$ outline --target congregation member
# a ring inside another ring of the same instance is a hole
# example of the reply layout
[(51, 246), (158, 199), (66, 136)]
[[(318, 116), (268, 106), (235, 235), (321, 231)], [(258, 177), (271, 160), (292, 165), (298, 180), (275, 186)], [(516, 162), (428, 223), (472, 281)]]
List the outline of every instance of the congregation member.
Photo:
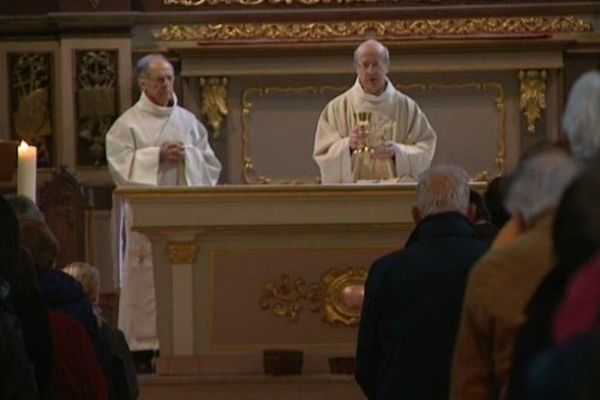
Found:
[(399, 180), (405, 177), (411, 177), (413, 181), (425, 170), (429, 167), (435, 151), (437, 137), (427, 118), (414, 100), (396, 89), (387, 76), (390, 64), (389, 50), (381, 43), (375, 40), (367, 40), (357, 47), (354, 54), (354, 62), (357, 78), (352, 88), (329, 102), (319, 117), (315, 138), (313, 156), (320, 169), (322, 184), (350, 183), (362, 180)]
[(467, 277), (471, 267), (487, 249), (487, 243), (479, 238), (467, 216), (469, 205), (469, 177), (463, 169), (452, 165), (435, 165), (419, 176), (416, 192), (417, 205), (412, 211), (417, 225), (411, 236), (411, 242), (403, 249), (384, 256), (373, 263), (365, 285), (365, 294), (357, 342), (356, 364), (356, 379), (368, 399), (403, 399), (438, 400), (447, 398), (451, 360)]
[[(584, 250), (585, 246), (580, 246), (578, 251), (574, 246), (570, 256), (561, 257), (536, 290), (526, 308), (527, 321), (519, 331), (515, 346), (511, 376), (510, 399), (524, 399), (524, 385), (527, 380), (528, 369), (534, 359), (541, 353), (552, 346), (551, 328), (556, 311), (564, 294), (565, 287), (573, 275), (592, 253)], [(600, 148), (600, 71), (591, 71), (582, 75), (575, 83), (569, 95), (562, 121), (562, 126), (571, 155), (580, 165), (587, 166)], [(577, 246), (580, 230), (578, 226), (577, 229), (557, 230), (554, 243), (555, 251), (559, 254), (570, 247), (567, 242)]]
[(83, 290), (87, 297), (94, 307), (94, 311), (102, 334), (108, 346), (111, 364), (111, 380), (115, 398), (122, 400), (136, 400), (139, 394), (136, 371), (133, 359), (125, 338), (121, 330), (112, 326), (103, 319), (99, 306), (100, 294), (100, 275), (97, 269), (93, 266), (84, 262), (72, 262), (62, 269), (63, 271), (71, 276), (81, 283)]
[[(140, 59), (136, 66), (137, 80), (141, 93), (140, 100), (117, 119), (106, 135), (106, 153), (109, 169), (117, 186), (199, 186), (216, 185), (222, 166), (209, 145), (207, 131), (195, 115), (178, 105), (178, 99), (173, 88), (175, 77), (173, 65), (163, 55), (151, 54)], [(151, 245), (146, 236), (131, 230), (132, 218), (131, 214), (126, 207), (122, 212), (123, 218), (119, 223), (124, 225), (115, 228), (116, 232), (126, 232), (125, 248), (118, 263), (120, 270), (117, 278), (120, 282), (119, 317), (118, 326), (125, 334), (132, 351), (156, 351), (159, 347), (156, 323), (156, 310)]]
[[(18, 252), (17, 259), (6, 264), (16, 263), (14, 270), (15, 275), (9, 279), (10, 288), (14, 302), (14, 308), (21, 323), (26, 346), (29, 357), (33, 364), (39, 394), (41, 399), (53, 399), (55, 384), (53, 378), (53, 352), (51, 326), (44, 301), (37, 282), (36, 272), (29, 261), (29, 252), (21, 243), (19, 231), (20, 220), (27, 219), (44, 220), (43, 215), (37, 206), (28, 197), (17, 194), (9, 194), (4, 197), (16, 215), (16, 222), (12, 218), (12, 213), (5, 211), (7, 215), (4, 223), (8, 231), (4, 236), (6, 243), (11, 243), (14, 239), (18, 244)], [(17, 231), (15, 237), (13, 229)]]
[(85, 295), (79, 282), (59, 269), (56, 264), (59, 246), (57, 239), (44, 222), (25, 219), (19, 221), (21, 242), (29, 257), (29, 261), (36, 272), (43, 299), (46, 305), (51, 326), (54, 356), (54, 375), (56, 399), (96, 399), (101, 400), (113, 398), (110, 378), (111, 370), (107, 344), (100, 333), (91, 304)]
[(35, 370), (42, 366), (35, 364), (27, 349), (24, 328), (15, 306), (20, 297), (16, 292), (21, 276), (21, 264), (19, 258), (19, 227), (17, 218), (11, 207), (4, 198), (0, 195), (0, 232), (2, 239), (0, 243), (0, 399), (12, 399), (35, 400), (42, 398), (49, 398), (49, 393), (42, 397), (36, 381)]
[(519, 233), (514, 239), (500, 247), (493, 248), (477, 263), (470, 274), (461, 319), (452, 366), (451, 379), (451, 399), (464, 400), (507, 399), (508, 377), (516, 332), (525, 320), (523, 309), (542, 280), (553, 266), (552, 238), (551, 231), (555, 210), (565, 189), (579, 173), (578, 165), (562, 150), (549, 150), (526, 159), (519, 165), (510, 181), (505, 204), (517, 224)]
[[(564, 296), (553, 320), (552, 326), (551, 345), (547, 343), (527, 343), (540, 355), (535, 356), (522, 372), (523, 378), (519, 385), (511, 385), (512, 398), (556, 400), (580, 399), (583, 392), (589, 370), (600, 366), (598, 362), (597, 342), (600, 295), (599, 273), (600, 269), (600, 257), (593, 257), (600, 249), (600, 214), (597, 207), (600, 196), (600, 159), (598, 159), (566, 190), (556, 215), (553, 232), (554, 244), (557, 260), (554, 269), (577, 270), (565, 291)], [(595, 381), (599, 377), (596, 370)], [(519, 386), (520, 392), (514, 391)]]

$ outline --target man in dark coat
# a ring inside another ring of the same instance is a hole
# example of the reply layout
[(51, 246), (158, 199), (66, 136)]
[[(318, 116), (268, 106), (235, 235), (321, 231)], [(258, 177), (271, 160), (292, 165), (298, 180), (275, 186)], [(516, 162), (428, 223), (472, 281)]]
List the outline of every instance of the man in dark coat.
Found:
[(487, 244), (479, 238), (466, 215), (469, 209), (469, 178), (465, 171), (458, 167), (447, 165), (435, 165), (421, 175), (417, 187), (417, 206), (412, 210), (417, 226), (411, 235), (411, 242), (402, 250), (386, 255), (373, 263), (367, 279), (358, 338), (356, 378), (368, 399), (438, 400), (447, 398), (450, 366), (467, 277), (471, 267), (486, 250)]

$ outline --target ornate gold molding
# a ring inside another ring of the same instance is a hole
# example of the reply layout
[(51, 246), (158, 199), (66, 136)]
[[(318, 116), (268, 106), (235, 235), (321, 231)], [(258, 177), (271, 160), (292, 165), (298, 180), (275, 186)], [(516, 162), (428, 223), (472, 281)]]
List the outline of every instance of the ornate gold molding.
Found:
[(269, 310), (276, 316), (285, 318), (292, 323), (298, 321), (305, 304), (314, 313), (324, 310), (323, 320), (331, 325), (340, 324), (353, 327), (359, 322), (364, 294), (364, 285), (368, 271), (364, 268), (355, 268), (351, 267), (343, 270), (332, 269), (324, 273), (321, 278), (321, 282), (308, 283), (306, 278), (297, 278), (292, 284), (288, 275), (284, 273), (278, 280), (268, 281), (263, 288), (263, 294), (259, 301), (259, 305), (262, 310)]
[(167, 247), (167, 252), (169, 261), (172, 265), (177, 264), (192, 264), (196, 261), (197, 251), (198, 247), (196, 243), (192, 242), (170, 242)]
[(536, 133), (535, 125), (542, 115), (542, 110), (546, 108), (546, 84), (547, 72), (544, 70), (521, 70), (518, 75), (520, 82), (520, 107), (527, 119), (527, 130), (531, 133)]
[(315, 183), (319, 182), (319, 178), (315, 177), (311, 179), (301, 180), (274, 180), (265, 176), (260, 175), (256, 176), (251, 155), (250, 136), (249, 120), (251, 116), (253, 105), (250, 99), (251, 95), (260, 97), (275, 93), (310, 94), (335, 93), (339, 93), (348, 88), (345, 86), (339, 86), (323, 85), (319, 86), (309, 85), (307, 86), (287, 86), (283, 87), (269, 86), (256, 86), (247, 88), (242, 91), (241, 102), (242, 154), (242, 171), (244, 183), (263, 184), (277, 183), (282, 184)]
[(300, 40), (304, 41), (334, 39), (363, 38), (368, 33), (375, 33), (377, 37), (386, 38), (431, 37), (439, 36), (446, 37), (458, 37), (483, 35), (579, 33), (592, 31), (591, 23), (583, 19), (572, 16), (546, 17), (504, 17), (441, 19), (395, 20), (336, 22), (236, 23), (201, 24), (195, 25), (168, 25), (153, 34), (155, 39), (165, 41), (225, 41), (264, 40), (271, 41)]
[(211, 129), (212, 129), (213, 137), (216, 139), (221, 135), (221, 126), (224, 119), (228, 115), (227, 98), (227, 87), (228, 81), (226, 77), (214, 77), (204, 78), (204, 77), (200, 79), (200, 86), (202, 89), (201, 112), (206, 118)]
[(297, 321), (305, 303), (312, 312), (317, 312), (322, 309), (323, 289), (318, 283), (307, 283), (306, 279), (302, 278), (297, 278), (292, 284), (288, 275), (283, 274), (278, 281), (270, 281), (265, 284), (263, 290), (263, 294), (259, 301), (260, 308), (264, 310), (271, 310), (274, 315), (287, 318), (288, 321)]
[(340, 323), (347, 326), (353, 326), (357, 325), (360, 319), (362, 304), (364, 296), (364, 286), (368, 271), (364, 268), (353, 268), (351, 267), (340, 271), (333, 269), (327, 272), (322, 276), (322, 280), (326, 287), (324, 299), (325, 305), (324, 309), (325, 311), (324, 320), (331, 324), (336, 324)]
[(280, 5), (287, 6), (295, 4), (299, 4), (307, 6), (311, 6), (325, 4), (341, 4), (364, 3), (375, 3), (379, 0), (163, 0), (163, 4), (167, 6), (203, 7), (206, 6), (231, 5), (254, 6), (267, 4), (268, 5)]
[[(269, 184), (274, 183), (283, 184), (313, 183), (318, 182), (319, 178), (300, 180), (275, 180), (263, 175), (257, 175), (252, 158), (250, 142), (251, 135), (249, 122), (253, 109), (252, 96), (260, 97), (275, 93), (318, 94), (331, 92), (336, 94), (346, 90), (349, 86), (339, 86), (323, 85), (321, 86), (266, 86), (262, 87), (256, 86), (247, 88), (242, 91), (241, 104), (242, 153), (242, 173), (244, 182), (250, 184)], [(424, 91), (445, 90), (465, 90), (472, 89), (482, 92), (491, 92), (495, 94), (494, 103), (498, 113), (498, 120), (496, 140), (496, 151), (493, 162), (497, 168), (496, 175), (502, 175), (504, 171), (506, 140), (505, 111), (505, 90), (501, 83), (495, 82), (465, 82), (463, 83), (419, 83), (404, 85), (395, 85), (398, 89), (404, 92), (418, 90)], [(490, 172), (482, 171), (474, 176), (479, 180), (489, 180)]]

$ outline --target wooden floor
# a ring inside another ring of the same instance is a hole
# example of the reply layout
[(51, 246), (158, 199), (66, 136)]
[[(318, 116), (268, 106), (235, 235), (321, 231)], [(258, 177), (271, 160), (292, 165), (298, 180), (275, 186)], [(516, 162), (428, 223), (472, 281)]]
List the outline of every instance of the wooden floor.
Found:
[(352, 377), (347, 375), (328, 375), (272, 377), (264, 375), (181, 377), (161, 377), (150, 375), (139, 375), (140, 391), (140, 400), (187, 400), (191, 399), (216, 400), (322, 400), (330, 399), (341, 400), (364, 400), (364, 396)]

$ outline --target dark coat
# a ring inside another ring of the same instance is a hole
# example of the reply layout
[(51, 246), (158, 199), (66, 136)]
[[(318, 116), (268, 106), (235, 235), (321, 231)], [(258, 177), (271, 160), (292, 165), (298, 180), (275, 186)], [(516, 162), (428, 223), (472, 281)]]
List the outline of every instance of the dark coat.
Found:
[(474, 231), (470, 222), (459, 213), (441, 213), (424, 218), (411, 235), (410, 243), (402, 250), (386, 255), (373, 263), (365, 287), (365, 295), (358, 337), (356, 379), (369, 399), (439, 400), (448, 398), (450, 367), (468, 274), (472, 266), (487, 249), (487, 245)]
[(107, 382), (109, 390), (109, 397), (113, 398), (113, 390), (110, 378), (112, 371), (108, 346), (105, 339), (101, 334), (99, 324), (90, 302), (83, 291), (81, 284), (74, 278), (60, 270), (55, 269), (39, 277), (39, 283), (43, 298), (50, 310), (67, 314), (81, 324), (89, 336), (93, 345), (97, 359), (100, 365)]
[(10, 290), (9, 285), (0, 277), (0, 399), (29, 400), (39, 399), (34, 373), (33, 365), (28, 357), (26, 349), (20, 322), (15, 313), (11, 303), (9, 294)]

